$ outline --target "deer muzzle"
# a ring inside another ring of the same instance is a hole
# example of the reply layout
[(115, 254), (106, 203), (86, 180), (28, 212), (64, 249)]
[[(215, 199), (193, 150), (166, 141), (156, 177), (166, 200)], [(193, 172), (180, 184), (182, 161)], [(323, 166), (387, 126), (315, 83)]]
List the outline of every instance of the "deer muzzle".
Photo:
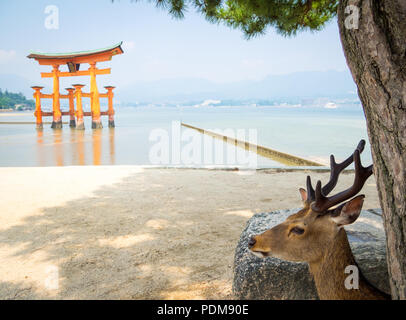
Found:
[(260, 238), (259, 240), (260, 235), (258, 236), (253, 236), (249, 239), (248, 243), (248, 247), (252, 253), (258, 257), (263, 258), (269, 256), (270, 256), (270, 249), (265, 247), (262, 245), (261, 244)]

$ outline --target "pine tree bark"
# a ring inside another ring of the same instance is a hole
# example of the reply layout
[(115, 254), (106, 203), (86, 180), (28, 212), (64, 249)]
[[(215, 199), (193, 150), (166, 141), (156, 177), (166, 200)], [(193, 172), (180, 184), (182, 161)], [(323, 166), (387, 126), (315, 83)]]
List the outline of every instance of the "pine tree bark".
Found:
[[(387, 258), (391, 289), (392, 299), (406, 299), (406, 136), (406, 0), (340, 0), (338, 11), (338, 22), (343, 49), (350, 69), (358, 88), (358, 92), (366, 118), (369, 137), (374, 165), (374, 169), (387, 239)], [(355, 22), (357, 8), (360, 18)]]

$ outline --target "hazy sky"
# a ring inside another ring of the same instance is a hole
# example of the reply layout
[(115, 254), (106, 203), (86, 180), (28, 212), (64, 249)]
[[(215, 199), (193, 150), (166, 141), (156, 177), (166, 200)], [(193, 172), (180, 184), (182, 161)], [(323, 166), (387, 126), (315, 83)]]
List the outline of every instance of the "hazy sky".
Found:
[[(332, 21), (321, 33), (302, 33), (293, 38), (284, 38), (270, 29), (265, 36), (246, 41), (239, 30), (233, 30), (221, 25), (211, 24), (191, 9), (183, 20), (175, 20), (166, 12), (145, 1), (139, 3), (123, 0), (113, 3), (109, 0), (31, 1), (25, 0), (0, 0), (0, 73), (21, 75), (39, 84), (48, 80), (39, 78), (39, 71), (48, 71), (48, 67), (41, 67), (33, 60), (25, 58), (31, 51), (50, 52), (68, 52), (102, 48), (123, 41), (125, 54), (113, 57), (112, 61), (104, 65), (112, 68), (112, 73), (109, 77), (109, 82), (116, 85), (126, 85), (139, 81), (148, 81), (166, 78), (202, 78), (217, 82), (227, 82), (251, 79), (260, 79), (269, 74), (280, 74), (298, 71), (347, 70), (344, 56), (341, 48), (336, 21)], [(59, 28), (55, 30), (45, 28), (45, 19), (50, 15), (45, 13), (45, 8), (49, 5), (55, 5), (59, 10)]]

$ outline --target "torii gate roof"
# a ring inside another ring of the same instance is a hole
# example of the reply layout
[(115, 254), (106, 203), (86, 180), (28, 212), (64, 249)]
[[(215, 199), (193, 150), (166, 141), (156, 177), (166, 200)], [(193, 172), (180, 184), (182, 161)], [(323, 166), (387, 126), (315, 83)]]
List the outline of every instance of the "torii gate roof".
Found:
[(96, 62), (112, 60), (111, 59), (113, 55), (121, 54), (125, 51), (121, 48), (122, 42), (121, 42), (112, 46), (100, 49), (95, 50), (83, 51), (67, 53), (46, 53), (32, 52), (26, 57), (32, 58), (38, 61), (40, 65), (52, 65), (56, 64), (58, 65), (70, 63), (76, 64)]

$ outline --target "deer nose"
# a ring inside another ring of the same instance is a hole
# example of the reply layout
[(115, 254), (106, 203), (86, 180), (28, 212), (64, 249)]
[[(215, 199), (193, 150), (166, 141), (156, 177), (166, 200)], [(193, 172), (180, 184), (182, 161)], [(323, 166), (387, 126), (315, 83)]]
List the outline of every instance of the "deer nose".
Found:
[(251, 248), (255, 245), (256, 241), (254, 237), (251, 237), (248, 242), (248, 247)]

